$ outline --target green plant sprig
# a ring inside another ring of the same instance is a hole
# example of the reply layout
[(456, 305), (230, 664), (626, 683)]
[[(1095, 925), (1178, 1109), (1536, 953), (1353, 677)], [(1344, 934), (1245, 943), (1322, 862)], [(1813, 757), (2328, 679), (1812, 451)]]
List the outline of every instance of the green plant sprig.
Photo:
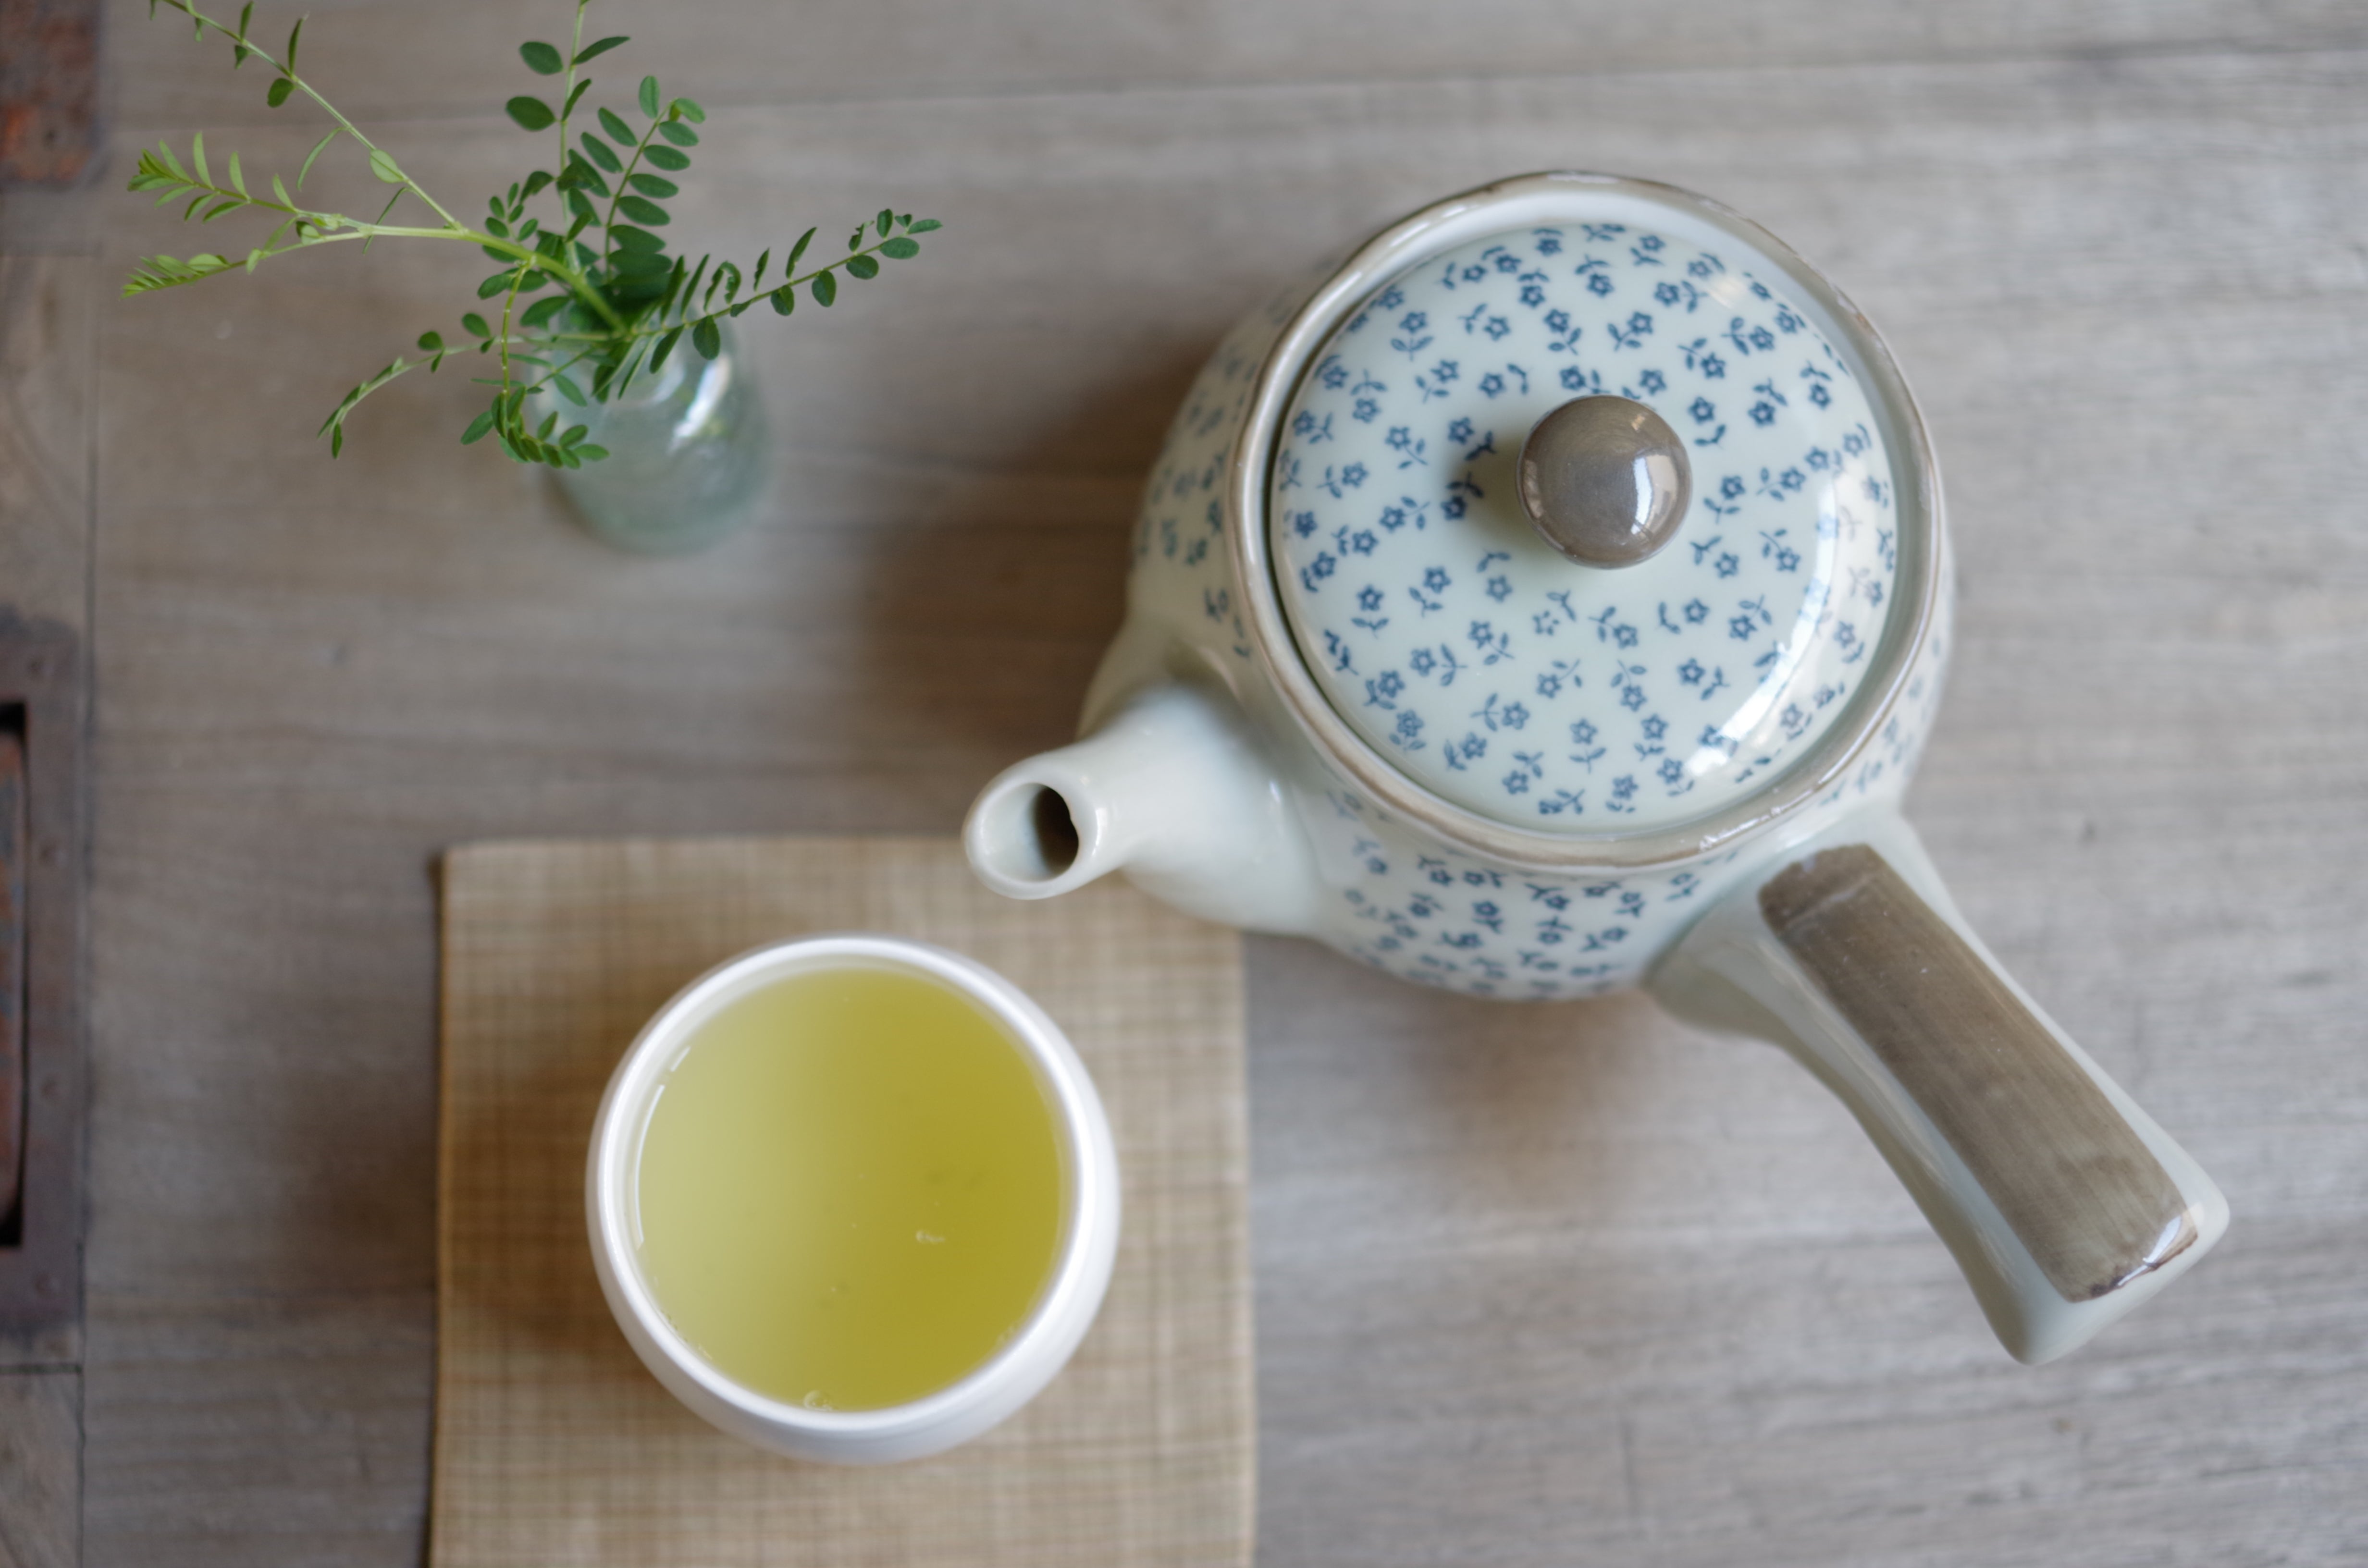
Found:
[[(501, 267), (477, 286), (479, 300), (502, 299), (498, 329), (474, 311), (461, 317), (466, 338), (455, 346), (433, 330), (419, 335), (416, 359), (402, 355), (350, 390), (320, 427), (338, 455), (347, 417), (364, 399), (413, 369), (438, 369), (447, 356), (471, 347), (497, 361), (488, 404), (462, 431), (463, 445), (493, 433), (514, 459), (569, 469), (607, 456), (580, 422), (561, 430), (564, 409), (528, 403), (547, 392), (577, 409), (619, 397), (638, 376), (657, 373), (685, 336), (705, 359), (721, 352), (721, 324), (768, 300), (779, 315), (793, 312), (800, 289), (825, 309), (836, 301), (839, 273), (861, 281), (878, 276), (882, 260), (911, 259), (938, 222), (885, 208), (853, 230), (844, 256), (799, 272), (815, 230), (809, 228), (787, 251), (776, 283), (767, 285), (770, 248), (747, 270), (729, 260), (666, 255), (664, 206), (680, 188), (668, 176), (688, 170), (707, 114), (693, 99), (663, 97), (655, 76), (643, 76), (634, 96), (643, 129), (605, 106), (593, 110), (599, 131), (570, 130), (592, 82), (581, 67), (630, 40), (622, 35), (582, 42), (588, 0), (576, 0), (568, 49), (533, 40), (520, 46), (520, 58), (536, 75), (563, 77), (558, 108), (530, 93), (510, 97), (504, 110), (526, 132), (557, 131), (557, 167), (535, 169), (487, 201), (487, 215), (473, 225), (458, 220), (296, 70), (303, 19), (291, 28), (284, 55), (275, 56), (252, 38), (253, 0), (232, 26), (199, 10), (195, 0), (149, 0), (188, 17), (200, 42), (210, 32), (230, 42), (234, 71), (254, 57), (273, 72), (265, 103), (277, 109), (301, 92), (333, 120), (296, 173), (297, 194), (323, 153), (343, 137), (363, 151), (372, 176), (394, 188), (376, 220), (303, 206), (278, 173), (270, 176), (268, 199), (250, 189), (239, 153), (217, 181), (199, 132), (185, 164), (169, 140), (142, 153), (128, 187), (166, 204), (187, 198), (180, 218), (203, 223), (247, 210), (278, 220), (263, 241), (240, 258), (214, 253), (143, 257), (123, 287), (127, 296), (180, 286), (321, 245), (393, 238), (473, 243)], [(386, 222), (404, 195), (413, 196), (440, 222), (433, 226)], [(520, 298), (555, 286), (555, 292), (519, 306)]]

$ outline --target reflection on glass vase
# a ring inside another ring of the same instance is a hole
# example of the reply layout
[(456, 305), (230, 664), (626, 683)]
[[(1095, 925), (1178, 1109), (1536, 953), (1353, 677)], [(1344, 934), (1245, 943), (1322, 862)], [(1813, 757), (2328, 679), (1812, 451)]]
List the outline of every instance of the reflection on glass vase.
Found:
[(591, 406), (577, 416), (588, 426), (587, 440), (607, 449), (609, 457), (555, 475), (584, 526), (595, 536), (618, 548), (645, 554), (676, 554), (704, 548), (745, 526), (757, 511), (768, 477), (762, 409), (746, 365), (727, 328), (717, 358), (703, 361), (684, 340), (656, 373), (638, 375), (620, 400)]

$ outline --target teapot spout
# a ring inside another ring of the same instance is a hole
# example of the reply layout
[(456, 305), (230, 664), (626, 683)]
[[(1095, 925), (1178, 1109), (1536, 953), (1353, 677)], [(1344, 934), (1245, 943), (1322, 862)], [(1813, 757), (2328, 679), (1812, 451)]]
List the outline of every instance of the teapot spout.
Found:
[(973, 870), (988, 886), (1010, 898), (1053, 897), (1121, 869), (1142, 890), (1190, 915), (1247, 929), (1304, 935), (1313, 928), (1317, 877), (1307, 838), (1247, 718), (1230, 698), (1196, 681), (1170, 681), (1137, 695), (1091, 734), (1069, 746), (1019, 762), (995, 778), (975, 801), (965, 824), (964, 845)]

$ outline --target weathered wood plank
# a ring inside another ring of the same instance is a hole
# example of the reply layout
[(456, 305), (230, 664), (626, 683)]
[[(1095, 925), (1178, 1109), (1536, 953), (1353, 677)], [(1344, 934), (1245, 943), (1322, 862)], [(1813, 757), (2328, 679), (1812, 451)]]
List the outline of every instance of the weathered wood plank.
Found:
[[(1009, 0), (988, 8), (950, 0), (832, 0), (791, 10), (744, 0), (669, 8), (663, 29), (629, 6), (595, 6), (586, 34), (632, 33), (633, 47), (598, 68), (629, 85), (646, 71), (710, 105), (1113, 91), (1256, 84), (1383, 83), (1395, 94), (1438, 80), (1824, 65), (1873, 66), (2069, 57), (2105, 59), (2358, 48), (2368, 41), (2368, 20), (2343, 0), (2281, 0), (2269, 6), (2177, 0), (2135, 7), (2104, 0), (2002, 0), (1936, 9), (1881, 0), (1693, 0), (1682, 6), (1637, 6), (1611, 0), (1467, 0), (1449, 12), (1403, 0), (1376, 6), (1343, 0), (1141, 0), (1080, 6), (1066, 0)], [(526, 38), (563, 40), (570, 10), (559, 0), (372, 0), (321, 10), (302, 48), (305, 65), (346, 108), (375, 115), (472, 115), (536, 85), (515, 54)], [(226, 71), (226, 45), (192, 46), (188, 26), (147, 19), (144, 5), (117, 0), (108, 21), (122, 112), (137, 122), (260, 123), (268, 118), (261, 78)], [(297, 8), (286, 6), (256, 29), (276, 46)]]
[[(0, 605), (81, 628), (86, 618), (94, 309), (101, 286), (86, 255), (27, 253), (15, 247), (49, 236), (17, 233), (17, 224), (0, 224)], [(12, 207), (25, 199), (11, 192)]]
[[(687, 9), (660, 69), (720, 107), (677, 225), (747, 249), (885, 194), (950, 221), (943, 247), (822, 314), (750, 329), (789, 482), (769, 526), (694, 562), (629, 562), (575, 538), (529, 475), (452, 448), (470, 389), (415, 378), (373, 403), (334, 467), (310, 433), (347, 383), (462, 301), (476, 260), (384, 247), (102, 311), (100, 728), (90, 1561), (415, 1562), (425, 1492), (426, 1292), (432, 1267), (432, 848), (480, 834), (947, 828), (993, 769), (1062, 733), (1117, 608), (1132, 500), (1184, 381), (1226, 322), (1291, 274), (1422, 200), (1513, 169), (1583, 163), (1678, 180), (1740, 206), (1825, 266), (1886, 330), (1926, 404), (1948, 477), (1964, 590), (1954, 682), (1912, 809), (1966, 912), (2035, 995), (2225, 1183), (2237, 1227), (2206, 1266), (2079, 1358), (2033, 1372), (1998, 1357), (1945, 1256), (1847, 1117), (1775, 1052), (1686, 1035), (1635, 1000), (1527, 1012), (1403, 993), (1296, 944), (1258, 946), (1251, 1027), (1267, 1560), (1273, 1563), (2347, 1562), (2368, 1552), (2357, 1302), (2368, 1259), (2367, 1003), (2368, 730), (2356, 697), (2368, 636), (2368, 53), (2279, 53), (2356, 25), (2356, 11), (1891, 8), (1618, 33), (1592, 58), (1523, 53), (1559, 79), (1225, 84), (1358, 30), (1313, 4), (1273, 10), (1004, 10), (892, 40), (917, 10), (825, 13), (802, 61), (723, 48), (737, 13)], [(387, 77), (406, 164), (466, 191), (507, 176), (524, 141), (471, 108), (512, 89), (513, 9), (432, 12), (485, 35), (483, 68)], [(324, 69), (402, 58), (415, 11), (364, 6), (315, 22)], [(1348, 74), (1440, 70), (1436, 32), (1372, 23)], [(131, 203), (105, 209), (106, 271), (183, 238)], [(129, 119), (209, 115), (221, 101), (139, 62)], [(2078, 39), (2107, 44), (2104, 59), (1989, 59)], [(310, 138), (243, 131), (251, 170)], [(802, 105), (890, 91), (927, 101)]]
[(65, 1369), (0, 1371), (0, 1568), (76, 1568), (80, 1559), (80, 1375)]
[(420, 1562), (434, 1336), (433, 1290), (302, 1296), (120, 1299), (93, 1304), (92, 1364), (85, 1408), (88, 1459), (84, 1562), (94, 1564), (416, 1564)]

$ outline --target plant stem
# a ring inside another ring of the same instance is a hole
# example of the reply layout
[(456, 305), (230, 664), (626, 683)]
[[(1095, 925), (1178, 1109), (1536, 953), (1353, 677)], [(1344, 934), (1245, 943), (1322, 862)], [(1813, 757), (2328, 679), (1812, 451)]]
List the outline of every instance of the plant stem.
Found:
[(657, 134), (658, 122), (654, 121), (635, 144), (623, 170), (617, 177), (617, 187), (611, 196), (609, 210), (601, 224), (603, 232), (603, 263), (607, 261), (614, 250), (613, 226), (620, 203), (630, 189), (630, 182), (652, 137)]
[[(403, 180), (398, 195), (407, 190), (430, 208), (445, 225), (439, 229), (366, 223), (336, 214), (319, 214), (255, 199), (201, 181), (188, 181), (191, 189), (203, 189), (249, 204), (302, 217), (320, 227), (326, 224), (348, 231), (285, 248), (291, 249), (347, 238), (370, 239), (381, 235), (466, 241), (503, 253), (553, 278), (615, 327), (621, 329), (626, 324), (580, 270), (533, 249), (464, 225), (395, 164)], [(188, 16), (202, 28), (209, 28), (270, 65), (329, 115), (342, 131), (370, 153), (381, 151), (308, 82), (267, 51), (227, 26), (196, 8), (195, 0), (162, 0), (163, 4)], [(580, 46), (582, 12), (588, 0), (578, 0), (575, 39)], [(571, 49), (570, 83), (575, 77)]]

